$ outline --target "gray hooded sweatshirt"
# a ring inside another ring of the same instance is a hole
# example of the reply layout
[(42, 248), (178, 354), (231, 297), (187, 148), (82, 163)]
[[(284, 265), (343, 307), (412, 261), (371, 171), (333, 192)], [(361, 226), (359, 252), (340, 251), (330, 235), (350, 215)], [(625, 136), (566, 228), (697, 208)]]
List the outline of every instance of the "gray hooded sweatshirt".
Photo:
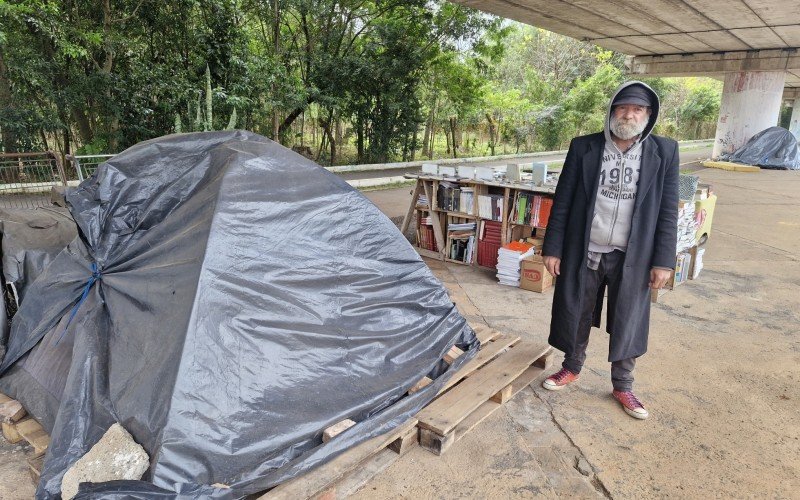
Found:
[[(647, 168), (647, 165), (641, 166), (642, 143), (652, 131), (657, 119), (659, 107), (658, 97), (650, 87), (640, 82), (628, 82), (620, 86), (609, 101), (605, 123), (605, 148), (603, 154), (588, 248), (589, 252), (606, 253), (616, 250), (626, 251), (631, 228), (632, 216), (638, 188), (639, 173), (641, 168)], [(652, 107), (648, 123), (638, 140), (626, 151), (621, 151), (611, 138), (610, 121), (613, 102), (619, 92), (630, 85), (639, 85), (648, 90), (654, 103)]]

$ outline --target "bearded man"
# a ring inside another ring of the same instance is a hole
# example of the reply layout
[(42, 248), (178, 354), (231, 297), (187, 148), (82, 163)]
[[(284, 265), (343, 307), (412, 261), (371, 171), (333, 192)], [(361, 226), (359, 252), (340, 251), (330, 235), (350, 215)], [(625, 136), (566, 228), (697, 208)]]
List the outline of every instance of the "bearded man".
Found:
[(670, 277), (676, 260), (679, 157), (677, 141), (650, 134), (658, 118), (659, 100), (655, 92), (643, 82), (631, 81), (620, 86), (610, 100), (604, 132), (578, 137), (572, 140), (559, 178), (542, 252), (545, 266), (556, 278), (549, 343), (566, 354), (561, 369), (543, 382), (544, 389), (559, 390), (578, 380), (584, 363), (592, 324), (599, 328), (604, 295), (608, 289), (606, 330), (610, 335), (609, 358), (614, 397), (631, 417), (645, 420), (650, 415), (632, 390), (634, 366), (637, 358), (646, 352), (649, 331), (650, 289), (660, 289)]

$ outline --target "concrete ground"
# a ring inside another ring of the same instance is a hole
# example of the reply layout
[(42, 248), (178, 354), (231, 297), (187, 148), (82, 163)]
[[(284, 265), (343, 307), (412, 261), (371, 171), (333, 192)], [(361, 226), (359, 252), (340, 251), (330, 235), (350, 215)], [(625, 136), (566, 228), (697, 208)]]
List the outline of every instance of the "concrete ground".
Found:
[[(800, 172), (768, 171), (753, 174), (704, 169), (697, 172), (703, 182), (711, 183), (719, 197), (701, 276), (665, 294), (653, 308), (649, 351), (637, 364), (635, 390), (651, 412), (649, 421), (637, 421), (627, 416), (612, 398), (606, 333), (593, 329), (588, 359), (579, 383), (555, 394), (533, 384), (486, 420), (439, 458), (421, 449), (413, 449), (366, 485), (354, 498), (507, 498), (528, 497), (595, 498), (800, 498), (800, 309)], [(553, 289), (541, 294), (499, 286), (491, 272), (431, 261), (433, 271), (451, 287), (459, 287), (469, 299), (465, 313), (481, 315), (492, 327), (546, 342)], [(369, 197), (389, 214), (397, 215), (396, 193), (376, 192)]]

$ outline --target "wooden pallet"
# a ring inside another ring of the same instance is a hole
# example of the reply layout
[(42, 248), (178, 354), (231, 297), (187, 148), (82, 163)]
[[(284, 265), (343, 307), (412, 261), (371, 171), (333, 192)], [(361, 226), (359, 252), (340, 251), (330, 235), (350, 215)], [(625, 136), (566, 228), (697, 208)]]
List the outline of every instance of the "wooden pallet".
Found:
[(353, 491), (373, 477), (365, 472), (372, 471), (373, 475), (389, 465), (394, 460), (418, 444), (416, 419), (411, 419), (392, 431), (358, 445), (312, 471), (283, 483), (263, 495), (259, 499), (278, 499), (337, 498)]
[(520, 340), (515, 336), (502, 335), (485, 344), (475, 357), (454, 375), (443, 392), (417, 415), (420, 429), (420, 445), (435, 454), (440, 455), (517, 393), (538, 378), (552, 362), (553, 350), (548, 346)]
[[(391, 432), (368, 441), (349, 450), (330, 462), (301, 476), (281, 484), (258, 498), (265, 499), (273, 499), (342, 498), (353, 493), (409, 450), (419, 444), (417, 419), (412, 419)], [(504, 335), (480, 322), (472, 326), (482, 348), (476, 357), (465, 364), (459, 372), (447, 382), (439, 394), (443, 393), (471, 373), (487, 362), (500, 351), (519, 341), (519, 337)], [(327, 428), (323, 433), (323, 440), (328, 441), (354, 424), (350, 421), (345, 420)], [(454, 347), (443, 356), (447, 362), (451, 363), (464, 352)], [(428, 377), (424, 377), (408, 392), (412, 393), (433, 382)]]
[[(340, 498), (354, 492), (419, 442), (417, 420), (412, 419), (391, 432), (368, 441), (344, 453), (330, 462), (301, 476), (281, 484), (261, 497), (265, 499), (314, 498)], [(475, 324), (473, 328), (482, 347), (491, 346), (483, 357), (503, 346), (519, 340), (519, 337), (505, 338), (497, 331), (483, 324)], [(323, 441), (328, 441), (351, 426), (354, 422), (345, 420), (327, 428), (323, 433)], [(471, 372), (483, 363), (478, 359), (473, 359), (460, 370), (460, 374)], [(450, 363), (464, 352), (454, 346), (443, 358)], [(413, 393), (431, 383), (431, 378), (423, 377), (408, 393)], [(451, 378), (441, 392), (455, 385), (461, 378)]]

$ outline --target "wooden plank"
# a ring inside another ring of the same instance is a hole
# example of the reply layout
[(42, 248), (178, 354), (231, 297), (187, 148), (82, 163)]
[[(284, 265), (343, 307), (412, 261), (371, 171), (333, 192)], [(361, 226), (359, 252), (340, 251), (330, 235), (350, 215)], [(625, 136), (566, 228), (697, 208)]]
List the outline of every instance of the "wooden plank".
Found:
[[(428, 429), (421, 428), (419, 437), (421, 446), (436, 455), (441, 455), (454, 444), (487, 418), (495, 411), (501, 407), (500, 403), (489, 400), (481, 405), (449, 433), (443, 436)], [(540, 378), (544, 371), (541, 367), (530, 366), (518, 377), (511, 383), (511, 393), (508, 399), (512, 398), (526, 387), (539, 378)]]
[(22, 419), (27, 413), (20, 403), (17, 401), (12, 399), (7, 401), (0, 403), (0, 419), (9, 423), (13, 423)]
[(0, 393), (0, 403), (4, 403), (13, 399), (13, 398), (10, 397), (2, 393)]
[(418, 434), (418, 427), (413, 427), (404, 434), (390, 444), (387, 448), (397, 454), (402, 456), (419, 443)]
[(322, 440), (324, 444), (356, 424), (356, 422), (350, 419), (346, 419), (326, 428), (323, 432)]
[(669, 291), (669, 290), (665, 288), (660, 288), (662, 289), (651, 289), (651, 302), (653, 303), (657, 303), (661, 297)]
[(550, 351), (538, 359), (532, 364), (535, 366), (544, 369), (551, 367), (554, 361), (555, 355), (555, 351), (551, 350)]
[(425, 376), (407, 391), (409, 392), (407, 393), (412, 394), (431, 384), (432, 383), (432, 379), (428, 378), (430, 377)]
[(444, 356), (443, 358), (446, 363), (451, 364), (459, 357), (464, 354), (464, 351), (459, 348), (453, 345)]
[(35, 456), (37, 456), (45, 453), (49, 445), (50, 440), (49, 436), (38, 422), (32, 418), (28, 418), (15, 424), (17, 432), (33, 447)]
[(512, 392), (512, 385), (508, 385), (499, 391), (489, 399), (491, 401), (499, 404), (503, 404), (509, 400), (511, 396)]
[(735, 162), (719, 161), (706, 161), (701, 163), (701, 165), (708, 168), (713, 168), (726, 170), (730, 171), (745, 172), (760, 172), (760, 167), (756, 166), (734, 163)]
[[(476, 356), (468, 362), (445, 383), (439, 394), (441, 394), (451, 387), (455, 385), (476, 370), (487, 363), (501, 352), (513, 345), (521, 339), (517, 336), (504, 335), (496, 330), (487, 327), (480, 330), (479, 341), (484, 340), (486, 341), (481, 343), (481, 348)], [(418, 391), (433, 382), (430, 378), (426, 376), (409, 389), (410, 394)]]
[(23, 437), (17, 432), (16, 428), (16, 424), (3, 422), (0, 425), (2, 425), (2, 433), (5, 439), (11, 444), (15, 444), (23, 440)]
[[(419, 432), (420, 446), (425, 449), (438, 456), (442, 454), (455, 443), (455, 433), (451, 432), (444, 436), (442, 436), (428, 429), (420, 428)], [(491, 403), (493, 404), (499, 407), (496, 403)]]
[(347, 498), (361, 489), (377, 475), (386, 469), (399, 459), (399, 455), (388, 449), (384, 449), (366, 460), (357, 468), (339, 481), (314, 497), (319, 500), (342, 499)]
[(259, 498), (264, 500), (275, 499), (283, 499), (290, 500), (310, 498), (320, 493), (358, 467), (361, 463), (386, 447), (400, 437), (405, 435), (418, 424), (417, 419), (410, 419), (389, 433), (376, 437), (358, 445), (308, 473), (288, 481), (274, 488)]
[(469, 377), (460, 384), (437, 399), (417, 415), (420, 427), (430, 429), (441, 435), (445, 435), (502, 388), (509, 384), (526, 370), (530, 365), (548, 351), (551, 347), (532, 343), (521, 342), (507, 352)]
[(415, 246), (413, 247), (420, 256), (438, 260), (442, 260), (443, 256), (441, 253), (426, 249)]
[(425, 181), (417, 179), (411, 198), (411, 202), (403, 220), (400, 230), (401, 234), (405, 235), (414, 213), (415, 212), (418, 198), (421, 188), (421, 183)]
[(510, 195), (510, 188), (506, 187), (504, 190), (504, 197), (502, 213), (501, 234), (501, 244), (504, 245), (508, 244), (510, 239), (508, 233), (508, 227), (509, 207), (508, 207)]
[(27, 462), (31, 476), (34, 481), (37, 485), (40, 479), (41, 473), (43, 467), (44, 455), (41, 456), (29, 458)]
[(484, 324), (476, 324), (471, 326), (477, 337), (479, 342), (482, 346), (495, 339), (499, 337), (502, 334), (500, 332)]
[(502, 335), (495, 340), (486, 344), (477, 354), (474, 358), (467, 363), (447, 381), (440, 392), (441, 394), (451, 387), (452, 387), (490, 361), (501, 352), (520, 341), (519, 336)]
[[(430, 215), (435, 239), (440, 253), (443, 253), (446, 245), (438, 212), (435, 210), (431, 210), (429, 214)], [(432, 193), (434, 187), (427, 182), (425, 182), (423, 186), (428, 200), (429, 206), (433, 207), (435, 192)]]

